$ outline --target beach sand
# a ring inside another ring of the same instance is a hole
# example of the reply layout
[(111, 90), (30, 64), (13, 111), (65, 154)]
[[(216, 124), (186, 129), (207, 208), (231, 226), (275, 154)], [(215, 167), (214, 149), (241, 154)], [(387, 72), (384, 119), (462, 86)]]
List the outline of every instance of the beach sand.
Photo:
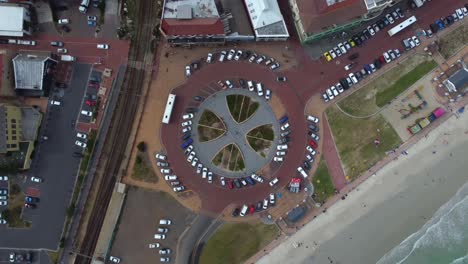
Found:
[[(347, 196), (346, 200), (340, 201), (296, 233), (257, 262), (262, 264), (281, 263), (304, 263), (311, 264), (315, 263), (356, 264), (376, 263), (381, 257), (426, 223), (438, 209), (454, 195), (460, 187), (468, 181), (468, 164), (466, 156), (468, 145), (468, 115), (464, 114), (458, 119), (452, 117), (435, 129), (430, 134), (408, 149), (409, 155), (402, 155), (367, 180)], [(294, 248), (294, 243), (302, 243), (300, 247)]]

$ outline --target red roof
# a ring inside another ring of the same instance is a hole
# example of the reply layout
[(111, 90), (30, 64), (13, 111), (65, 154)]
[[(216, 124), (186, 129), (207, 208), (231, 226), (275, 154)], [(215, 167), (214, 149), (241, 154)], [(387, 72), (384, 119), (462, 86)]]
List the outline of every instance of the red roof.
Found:
[(342, 24), (359, 17), (367, 13), (367, 9), (363, 0), (347, 0), (328, 6), (325, 0), (297, 0), (297, 4), (305, 33), (312, 33), (321, 31), (336, 24), (337, 25)]
[(165, 34), (170, 36), (179, 35), (185, 36), (188, 35), (225, 35), (223, 24), (219, 18), (199, 18), (186, 20), (178, 19), (174, 19), (163, 19), (161, 27)]

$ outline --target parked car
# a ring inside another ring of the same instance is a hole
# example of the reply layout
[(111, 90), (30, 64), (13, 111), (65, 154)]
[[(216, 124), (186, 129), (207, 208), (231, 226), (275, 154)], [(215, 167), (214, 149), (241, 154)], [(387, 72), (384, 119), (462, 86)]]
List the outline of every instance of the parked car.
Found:
[(307, 121), (309, 121), (317, 124), (318, 122), (319, 124), (319, 118), (316, 117), (311, 115), (307, 115)]
[(105, 49), (105, 50), (109, 49), (109, 45), (107, 44), (97, 44), (97, 49)]
[(33, 182), (40, 183), (43, 181), (42, 178), (33, 176), (29, 179)]
[(67, 18), (63, 18), (65, 19), (58, 19), (58, 21), (57, 21), (59, 25), (65, 25), (70, 23), (70, 20)]
[(279, 181), (279, 179), (277, 178), (275, 178), (273, 179), (269, 182), (270, 187), (271, 186), (272, 187), (278, 183)]
[(120, 263), (121, 259), (120, 261), (120, 258), (114, 256), (110, 256), (109, 259), (111, 262), (116, 263)]
[(76, 140), (75, 143), (75, 145), (80, 146), (78, 147), (86, 148), (87, 144), (78, 140)]
[(154, 237), (154, 239), (161, 240), (163, 240), (167, 237), (163, 234), (155, 234)]
[(227, 60), (232, 60), (235, 54), (235, 50), (231, 49), (228, 54), (227, 56)]
[(220, 61), (218, 62), (224, 62), (225, 57), (226, 57), (227, 52), (225, 51), (221, 51), (220, 54), (220, 56), (218, 60)]
[(168, 219), (160, 219), (159, 221), (159, 225), (168, 225), (168, 226), (172, 224), (172, 221)]

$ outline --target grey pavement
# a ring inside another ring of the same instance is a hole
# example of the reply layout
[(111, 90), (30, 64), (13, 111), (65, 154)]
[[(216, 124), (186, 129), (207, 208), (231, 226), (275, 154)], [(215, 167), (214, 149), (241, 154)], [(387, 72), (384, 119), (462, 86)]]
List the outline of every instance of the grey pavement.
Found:
[[(0, 249), (0, 263), (10, 263), (9, 260), (9, 254), (13, 252), (16, 254), (22, 254), (23, 256), (27, 253), (31, 254), (32, 261), (31, 259), (31, 264), (52, 264), (46, 251), (42, 250), (20, 250), (4, 249)], [(25, 263), (27, 262), (23, 262), (21, 263)]]
[(200, 238), (210, 225), (212, 224), (213, 218), (200, 214), (195, 219), (184, 233), (179, 239), (179, 244), (176, 250), (177, 257), (176, 259), (176, 263), (181, 264), (185, 264), (189, 263), (193, 250)]
[[(261, 168), (273, 158), (278, 140), (279, 130), (279, 124), (277, 121), (272, 109), (267, 101), (263, 98), (258, 97), (256, 93), (248, 91), (247, 89), (239, 89), (235, 88), (221, 91), (210, 96), (199, 106), (199, 111), (195, 116), (193, 120), (193, 128), (192, 132), (193, 144), (197, 156), (204, 165), (216, 174), (234, 178), (242, 177), (255, 172)], [(226, 128), (226, 133), (217, 139), (201, 143), (198, 139), (198, 132), (196, 127), (204, 110), (210, 110), (223, 120)], [(239, 94), (249, 96), (259, 103), (257, 111), (247, 120), (241, 123), (237, 123), (232, 117), (227, 105), (226, 96), (233, 94)], [(271, 124), (276, 138), (271, 142), (270, 151), (266, 157), (262, 157), (251, 148), (246, 138), (247, 133), (253, 129), (264, 124)], [(236, 144), (242, 154), (246, 169), (243, 171), (227, 171), (215, 165), (211, 162), (215, 155), (225, 146), (232, 144)]]
[(33, 183), (28, 180), (22, 186), (24, 191), (29, 187), (38, 188), (40, 192), (40, 202), (37, 209), (23, 209), (23, 218), (32, 222), (32, 227), (28, 229), (12, 229), (0, 226), (0, 247), (13, 248), (38, 248), (56, 250), (61, 236), (66, 212), (72, 193), (80, 160), (72, 156), (73, 152), (82, 151), (79, 147), (75, 146), (76, 134), (73, 124), (77, 117), (90, 69), (90, 65), (84, 64), (75, 64), (73, 75), (70, 86), (60, 93), (64, 96), (58, 100), (62, 102), (61, 106), (50, 107), (44, 117), (39, 136), (47, 135), (49, 140), (38, 143), (35, 156), (32, 163), (31, 170), (26, 173), (27, 177), (34, 176), (43, 178), (43, 183)]

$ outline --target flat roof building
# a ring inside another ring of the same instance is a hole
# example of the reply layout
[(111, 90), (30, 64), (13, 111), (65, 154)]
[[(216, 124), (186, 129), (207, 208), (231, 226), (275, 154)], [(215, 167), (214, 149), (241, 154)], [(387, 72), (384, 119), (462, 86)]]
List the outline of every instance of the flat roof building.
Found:
[(50, 72), (53, 65), (57, 63), (56, 61), (50, 58), (50, 54), (36, 53), (19, 53), (13, 60), (15, 83), (15, 91), (22, 93), (23, 95), (36, 96), (42, 96), (44, 93), (44, 87), (50, 80)]
[(22, 37), (26, 34), (27, 35), (32, 35), (32, 25), (30, 16), (29, 11), (25, 7), (15, 4), (0, 4), (0, 36)]
[(277, 0), (244, 0), (255, 35), (257, 41), (287, 40), (289, 36), (288, 30), (282, 14), (278, 4)]

